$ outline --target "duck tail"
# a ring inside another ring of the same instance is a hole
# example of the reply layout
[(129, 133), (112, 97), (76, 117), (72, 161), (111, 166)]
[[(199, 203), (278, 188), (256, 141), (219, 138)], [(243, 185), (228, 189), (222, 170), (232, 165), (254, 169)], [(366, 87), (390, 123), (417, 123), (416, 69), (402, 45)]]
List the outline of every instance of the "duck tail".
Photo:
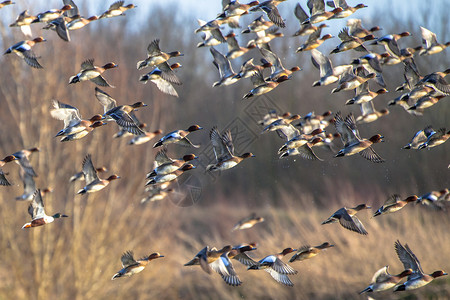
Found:
[(289, 156), (289, 152), (287, 151), (286, 151), (282, 153), (279, 158), (280, 158), (280, 159), (284, 157), (288, 157)]
[(286, 151), (287, 150), (287, 146), (285, 145), (284, 145), (278, 150), (278, 154), (280, 154)]
[(144, 185), (147, 186), (151, 184), (156, 184), (156, 183), (155, 179), (153, 179), (149, 181)]
[(77, 75), (70, 77), (69, 82), (69, 84), (73, 84), (78, 82), (80, 81), (78, 75)]
[(323, 225), (326, 224), (333, 223), (336, 221), (332, 218), (328, 218), (328, 219), (322, 222), (321, 224)]
[(360, 292), (358, 293), (361, 294), (362, 294), (366, 292), (373, 292), (372, 288), (370, 286)]
[(402, 284), (400, 285), (399, 285), (394, 288), (394, 292), (400, 291), (404, 291), (406, 288), (407, 287), (403, 284)]
[(207, 172), (211, 172), (216, 170), (217, 168), (215, 164), (211, 164), (207, 166), (206, 169), (205, 173)]
[(158, 141), (158, 142), (154, 144), (153, 148), (155, 148), (163, 145), (162, 141)]
[(147, 174), (146, 178), (149, 179), (156, 176), (157, 174), (155, 170), (153, 170), (153, 171)]
[(393, 101), (388, 102), (388, 106), (392, 106), (396, 105), (396, 101), (395, 100), (391, 100)]
[(31, 223), (25, 223), (27, 224), (23, 225), (22, 229), (33, 227), (31, 225)]
[(336, 157), (340, 157), (345, 156), (345, 153), (343, 151), (339, 151), (335, 156)]
[(158, 142), (154, 144), (153, 148), (155, 148), (163, 145), (163, 143), (161, 140), (159, 141)]
[(147, 60), (141, 60), (143, 61), (138, 61), (137, 65), (137, 69), (139, 70), (145, 68), (147, 65)]
[(149, 75), (147, 74), (143, 75), (139, 78), (139, 81), (143, 82), (145, 85), (149, 79)]
[(406, 94), (403, 94), (395, 99), (398, 100), (396, 99), (401, 100), (402, 100), (406, 101), (410, 99), (408, 98), (410, 98), (408, 93), (404, 93)]
[(60, 130), (55, 136), (56, 137), (60, 136), (64, 134), (64, 130)]
[(331, 51), (330, 54), (331, 56), (331, 54), (335, 54), (340, 52), (338, 47), (337, 47)]
[(354, 99), (352, 99), (348, 100), (345, 104), (347, 105), (351, 105), (355, 103)]
[(82, 195), (86, 194), (86, 190), (84, 189), (80, 189), (77, 193), (77, 194), (81, 194)]
[(123, 276), (119, 273), (117, 273), (113, 275), (111, 279), (112, 280), (116, 280), (114, 279), (118, 278)]
[(197, 259), (195, 258), (190, 261), (184, 264), (184, 266), (190, 266), (198, 264), (198, 257)]
[(378, 210), (374, 213), (373, 217), (375, 217), (379, 215), (381, 215), (381, 211), (379, 210)]
[(247, 99), (253, 96), (253, 93), (250, 92), (248, 93), (242, 97), (244, 98), (242, 99)]
[(334, 88), (331, 92), (331, 94), (339, 92), (342, 88), (340, 86), (336, 88)]

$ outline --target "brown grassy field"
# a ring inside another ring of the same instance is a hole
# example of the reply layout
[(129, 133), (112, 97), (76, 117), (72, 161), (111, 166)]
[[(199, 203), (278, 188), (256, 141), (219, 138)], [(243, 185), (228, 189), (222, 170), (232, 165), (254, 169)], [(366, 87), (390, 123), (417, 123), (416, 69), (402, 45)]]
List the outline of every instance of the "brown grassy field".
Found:
[[(280, 203), (275, 206), (268, 204), (269, 198), (262, 196), (259, 200), (261, 206), (257, 208), (245, 206), (246, 196), (241, 194), (233, 196), (237, 205), (229, 205), (226, 198), (204, 199), (192, 207), (178, 207), (169, 200), (144, 206), (126, 200), (126, 192), (111, 185), (110, 190), (88, 199), (75, 199), (64, 206), (51, 205), (57, 200), (51, 195), (46, 197), (47, 209), (51, 211), (63, 211), (72, 217), (48, 226), (26, 231), (21, 230), (22, 221), (27, 219), (24, 203), (16, 203), (2, 197), (1, 225), (3, 268), (11, 273), (2, 272), (3, 287), (0, 292), (5, 299), (33, 299), (50, 298), (77, 299), (138, 298), (143, 297), (163, 299), (292, 299), (363, 299), (356, 293), (366, 287), (375, 271), (388, 264), (392, 273), (400, 273), (402, 266), (395, 253), (393, 244), (396, 239), (408, 244), (420, 260), (425, 271), (430, 273), (438, 269), (450, 270), (448, 246), (450, 239), (447, 233), (449, 224), (448, 213), (431, 211), (419, 206), (410, 206), (397, 213), (372, 219), (369, 211), (360, 212), (359, 216), (369, 233), (366, 237), (343, 229), (339, 224), (319, 225), (341, 204), (355, 204), (368, 197), (347, 186), (346, 193), (340, 193), (329, 209), (317, 209), (312, 203), (312, 198), (298, 191), (299, 196), (294, 198), (288, 194), (280, 195)], [(243, 284), (235, 288), (227, 286), (217, 274), (207, 275), (198, 267), (182, 267), (205, 245), (221, 247), (226, 244), (236, 244), (253, 241), (258, 242), (258, 249), (251, 254), (256, 259), (277, 252), (286, 247), (299, 247), (303, 245), (317, 245), (325, 241), (336, 245), (310, 260), (290, 264), (300, 273), (291, 277), (295, 287), (289, 288), (276, 283), (265, 271), (247, 271), (239, 262), (234, 264)], [(111, 281), (110, 277), (120, 269), (120, 254), (131, 248), (138, 257), (157, 251), (166, 257), (152, 262), (146, 270), (133, 277)], [(385, 299), (398, 299), (398, 297), (445, 299), (450, 296), (449, 280), (444, 276), (423, 289), (401, 294), (388, 291), (375, 295)], [(236, 220), (253, 212), (265, 217), (266, 221), (250, 229), (231, 233), (230, 229)], [(374, 200), (367, 202), (375, 207), (381, 202)], [(203, 206), (205, 200), (213, 202)]]
[[(352, 93), (329, 96), (331, 88), (311, 88), (319, 73), (311, 67), (309, 54), (301, 56), (292, 53), (300, 41), (288, 37), (273, 46), (287, 66), (299, 65), (305, 70), (268, 96), (245, 102), (240, 100), (250, 87), (248, 83), (222, 88), (210, 88), (217, 77), (209, 51), (194, 47), (200, 40), (192, 34), (196, 25), (194, 16), (186, 26), (186, 15), (171, 15), (163, 5), (155, 7), (150, 18), (138, 9), (127, 13), (127, 17), (101, 20), (72, 34), (72, 43), (62, 42), (55, 34), (33, 27), (36, 33), (43, 35), (49, 40), (35, 49), (45, 70), (30, 69), (19, 57), (10, 55), (3, 58), (0, 74), (0, 152), (3, 157), (23, 148), (39, 147), (41, 152), (32, 155), (31, 162), (37, 173), (36, 183), (39, 188), (50, 186), (54, 191), (44, 197), (47, 214), (61, 212), (70, 216), (43, 227), (21, 230), (22, 225), (29, 221), (26, 203), (13, 200), (24, 191), (18, 175), (18, 166), (12, 163), (2, 168), (15, 186), (0, 188), (0, 299), (322, 299), (366, 299), (357, 294), (368, 285), (374, 272), (388, 264), (392, 274), (402, 272), (402, 266), (393, 248), (397, 239), (411, 247), (427, 273), (441, 269), (450, 272), (450, 216), (448, 211), (434, 211), (422, 206), (409, 205), (399, 212), (375, 218), (369, 218), (390, 194), (399, 193), (404, 197), (449, 187), (449, 143), (427, 151), (400, 150), (416, 131), (431, 123), (436, 128), (448, 126), (450, 106), (447, 98), (428, 110), (422, 118), (414, 118), (395, 106), (386, 120), (360, 127), (363, 137), (382, 131), (387, 142), (374, 148), (387, 160), (385, 164), (373, 164), (359, 157), (333, 158), (333, 153), (317, 150), (324, 162), (311, 162), (298, 159), (279, 160), (276, 152), (283, 142), (274, 135), (261, 135), (253, 111), (267, 112), (267, 104), (275, 106), (281, 111), (305, 114), (312, 110), (318, 113), (327, 110), (351, 112), (343, 103)], [(176, 157), (192, 152), (200, 156), (197, 168), (181, 179), (169, 200), (143, 205), (139, 203), (144, 194), (145, 174), (151, 170), (156, 151), (151, 142), (140, 146), (128, 146), (127, 140), (111, 138), (118, 128), (112, 122), (79, 141), (62, 143), (54, 136), (64, 125), (50, 116), (51, 100), (56, 99), (77, 107), (85, 118), (103, 110), (94, 96), (94, 83), (84, 82), (69, 86), (68, 79), (79, 71), (80, 62), (91, 57), (100, 65), (114, 60), (120, 66), (104, 75), (116, 88), (106, 90), (121, 104), (142, 100), (150, 106), (137, 111), (138, 117), (148, 124), (151, 131), (161, 128), (165, 133), (197, 123), (206, 129), (192, 135), (192, 141), (203, 146), (198, 150), (175, 146), (169, 148), (170, 155)], [(336, 245), (310, 260), (290, 264), (300, 273), (292, 277), (293, 288), (278, 285), (265, 271), (249, 271), (237, 261), (234, 265), (243, 283), (241, 287), (228, 287), (218, 274), (208, 275), (199, 268), (182, 266), (206, 245), (218, 247), (256, 241), (258, 248), (251, 256), (258, 259), (286, 248), (320, 244), (326, 241)], [(181, 49), (185, 54), (180, 60), (184, 66), (177, 72), (184, 84), (177, 87), (179, 100), (163, 94), (152, 84), (143, 85), (137, 80), (144, 72), (136, 70), (136, 62), (145, 58), (148, 42), (160, 37), (162, 47), (169, 51)], [(237, 152), (253, 151), (256, 157), (223, 174), (211, 176), (204, 174), (204, 168), (212, 156), (208, 132), (213, 126), (243, 129), (242, 141), (237, 146)], [(89, 152), (96, 166), (106, 165), (109, 174), (117, 173), (122, 177), (100, 192), (87, 196), (75, 195), (84, 183), (69, 184), (70, 176), (81, 169), (82, 160)], [(415, 18), (414, 11), (407, 11), (406, 21), (396, 20), (388, 24), (380, 16), (393, 16), (386, 8), (374, 7), (371, 22), (380, 22), (386, 34), (410, 29), (414, 37), (404, 43), (413, 46), (420, 43), (420, 25), (432, 27), (434, 20), (447, 20), (437, 7), (430, 8), (430, 14)], [(372, 211), (361, 211), (358, 215), (369, 233), (366, 237), (346, 230), (337, 224), (319, 225), (342, 206), (355, 206), (361, 203), (372, 205)], [(450, 299), (450, 276), (438, 279), (427, 286), (410, 292), (395, 293), (388, 291), (373, 295), (375, 299)], [(38, 11), (48, 9), (47, 5), (16, 0), (18, 5), (1, 9), (0, 31), (3, 49), (23, 39), (22, 35), (8, 26), (25, 7)], [(153, 261), (141, 274), (111, 281), (111, 276), (121, 268), (120, 255), (127, 250), (133, 250), (136, 258), (158, 251), (166, 257)], [(439, 55), (416, 59), (422, 75), (450, 67), (448, 51)], [(267, 221), (247, 230), (231, 232), (234, 223), (253, 212), (264, 217)], [(390, 91), (403, 82), (403, 67), (391, 66), (385, 74)], [(148, 20), (148, 26), (137, 31), (129, 15)], [(448, 25), (442, 21), (438, 39), (444, 42), (449, 39)], [(393, 92), (379, 98), (380, 107), (399, 95)], [(87, 10), (94, 10), (88, 1), (77, 0), (77, 4)], [(355, 54), (342, 54), (335, 61), (349, 60)], [(170, 28), (174, 23), (181, 32), (175, 38)], [(298, 24), (289, 10), (288, 24)]]

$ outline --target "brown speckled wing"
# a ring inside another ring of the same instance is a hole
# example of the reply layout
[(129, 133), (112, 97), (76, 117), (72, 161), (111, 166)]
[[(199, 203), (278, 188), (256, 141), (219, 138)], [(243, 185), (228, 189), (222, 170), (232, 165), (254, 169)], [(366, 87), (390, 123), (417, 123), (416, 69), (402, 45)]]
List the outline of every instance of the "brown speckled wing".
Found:
[(257, 262), (250, 257), (246, 253), (242, 253), (235, 256), (234, 259), (238, 260), (239, 262), (247, 266), (251, 266), (258, 265), (258, 262)]
[(11, 186), (11, 183), (7, 180), (3, 171), (3, 170), (0, 169), (0, 185), (5, 186)]
[(155, 56), (160, 54), (161, 52), (160, 48), (159, 47), (159, 39), (155, 39), (155, 40), (151, 42), (148, 46), (147, 51), (148, 49), (148, 55), (151, 56)]
[(117, 124), (124, 129), (131, 133), (135, 135), (142, 135), (146, 133), (141, 129), (138, 126), (130, 115), (129, 113), (123, 112), (118, 119), (116, 115), (111, 115), (116, 121)]
[(134, 258), (133, 255), (133, 251), (126, 251), (121, 257), (122, 266), (124, 267), (124, 268), (137, 263)]
[(309, 145), (306, 144), (298, 148), (297, 149), (298, 153), (302, 158), (310, 160), (317, 160), (322, 161), (322, 159), (321, 159), (317, 156)]
[(84, 61), (81, 64), (81, 69), (83, 70), (90, 69), (94, 68), (94, 59), (88, 59)]
[(117, 1), (115, 2), (114, 3), (110, 5), (109, 10), (114, 10), (119, 9), (122, 5), (123, 7), (124, 1)]
[(274, 270), (278, 273), (282, 274), (291, 275), (297, 274), (298, 272), (290, 266), (285, 263), (280, 259), (277, 258), (271, 267)]
[(111, 85), (100, 75), (96, 77), (89, 80), (100, 86), (107, 87), (115, 87)]
[(345, 212), (339, 220), (340, 224), (345, 228), (347, 229), (361, 234), (366, 235), (368, 234), (363, 225), (356, 216), (350, 216), (345, 210)]
[(358, 153), (361, 155), (361, 156), (370, 161), (376, 163), (381, 163), (385, 161), (385, 160), (378, 155), (373, 149), (370, 145), (369, 147), (365, 149)]
[(116, 100), (114, 99), (108, 94), (102, 90), (97, 87), (95, 87), (95, 95), (97, 99), (104, 108), (104, 112), (106, 113), (107, 112), (115, 107), (116, 107)]
[(292, 282), (287, 275), (278, 273), (275, 271), (269, 268), (267, 269), (263, 269), (271, 275), (273, 279), (282, 284), (288, 286), (293, 286), (293, 284)]
[(29, 206), (28, 211), (31, 216), (33, 220), (41, 218), (45, 216), (44, 207), (44, 206), (40, 190), (36, 190), (34, 194), (33, 198)]
[(409, 250), (409, 246), (407, 249), (397, 240), (395, 243), (395, 249), (398, 257), (401, 262), (403, 263), (404, 269), (412, 269), (414, 273), (415, 272), (421, 272), (421, 269), (417, 259), (410, 249)]
[(180, 80), (176, 75), (175, 73), (170, 67), (167, 62), (165, 62), (156, 66), (162, 71), (162, 72), (160, 76), (164, 80), (174, 84), (180, 85), (182, 84)]
[(28, 65), (34, 68), (38, 69), (42, 69), (43, 67), (39, 63), (37, 60), (37, 56), (30, 50), (29, 51), (25, 51), (22, 53), (25, 61)]
[(273, 23), (282, 28), (286, 27), (286, 25), (277, 8), (275, 5), (271, 5), (268, 7), (263, 7), (262, 9), (266, 12), (268, 17)]
[(88, 185), (94, 181), (97, 180), (99, 180), (96, 169), (95, 168), (92, 162), (91, 156), (92, 155), (88, 154), (83, 161), (82, 168), (83, 173), (85, 177), (86, 185)]

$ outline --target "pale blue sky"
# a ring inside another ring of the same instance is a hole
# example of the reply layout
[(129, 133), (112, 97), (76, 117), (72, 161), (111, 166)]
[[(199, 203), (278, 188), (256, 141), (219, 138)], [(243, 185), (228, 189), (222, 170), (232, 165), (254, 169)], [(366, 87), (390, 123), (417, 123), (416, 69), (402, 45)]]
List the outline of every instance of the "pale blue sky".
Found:
[[(411, 31), (417, 35), (420, 31), (419, 26), (424, 26), (437, 34), (439, 42), (446, 42), (450, 40), (450, 29), (447, 22), (443, 24), (442, 19), (447, 19), (442, 9), (448, 7), (448, 0), (434, 0), (424, 10), (424, 0), (348, 0), (348, 4), (354, 6), (362, 2), (369, 7), (357, 11), (351, 18), (363, 18), (363, 25), (368, 28), (381, 24), (385, 27), (378, 35), (383, 35), (391, 33), (389, 28), (390, 21), (406, 20), (405, 26), (399, 26), (399, 31)], [(152, 16), (160, 8), (167, 9), (168, 13), (173, 13), (174, 17), (185, 22), (191, 27), (197, 26), (197, 18), (208, 21), (215, 18), (222, 8), (221, 0), (126, 0), (125, 4), (134, 3), (138, 8), (126, 12), (128, 23), (132, 25), (132, 30), (139, 30)], [(31, 14), (36, 14), (52, 8), (61, 8), (62, 0), (17, 0), (13, 8), (2, 8), (2, 20), (11, 23), (17, 14), (25, 9), (29, 9)], [(293, 14), (296, 3), (300, 3), (305, 10), (307, 10), (306, 0), (289, 0), (278, 5), (282, 17), (286, 20), (287, 28), (279, 30), (288, 38), (300, 27)], [(106, 1), (94, 0), (74, 0), (80, 10), (80, 14), (87, 17), (95, 14), (99, 15), (109, 7), (115, 0)], [(335, 37), (346, 24), (346, 19), (339, 19), (326, 22), (330, 27), (325, 29), (323, 33), (330, 33)], [(257, 14), (253, 13), (240, 21), (242, 27), (261, 14), (259, 11)], [(421, 43), (420, 35), (411, 37), (407, 46), (417, 46)], [(241, 0), (243, 4), (252, 0)], [(328, 49), (329, 43), (323, 47)]]
[[(199, 18), (207, 20), (213, 19), (221, 10), (221, 0), (134, 0), (130, 1), (125, 1), (125, 4), (133, 3), (139, 7), (133, 11), (126, 13), (143, 21), (150, 16), (155, 6), (166, 7), (169, 9), (178, 8), (173, 13), (178, 15), (183, 14), (189, 15), (194, 19)], [(359, 18), (365, 18), (366, 21), (370, 21), (369, 16), (374, 15), (382, 17), (388, 11), (394, 14), (397, 19), (402, 19), (408, 16), (425, 15), (423, 8), (424, 0), (410, 0), (406, 1), (400, 0), (348, 0), (348, 4), (354, 6), (361, 2), (369, 6), (355, 13), (352, 17)], [(29, 12), (36, 13), (41, 12), (33, 10), (46, 10), (52, 8), (59, 8), (63, 5), (61, 0), (15, 0), (17, 9), (21, 11), (31, 7), (36, 7)], [(107, 1), (92, 0), (88, 1), (84, 0), (74, 0), (79, 7), (81, 14), (85, 16), (95, 14), (99, 14), (108, 8), (115, 0)], [(292, 17), (295, 5), (298, 1), (304, 9), (307, 9), (306, 0), (289, 0), (280, 4), (279, 8), (281, 15), (285, 18)], [(425, 20), (426, 23), (433, 23), (433, 15), (441, 12), (441, 9), (448, 7), (448, 0), (433, 0), (426, 8), (426, 13), (431, 15), (431, 20)], [(332, 21), (338, 26), (343, 27), (345, 21)], [(240, 2), (244, 3), (252, 1), (251, 0)], [(432, 27), (434, 24), (425, 24)]]

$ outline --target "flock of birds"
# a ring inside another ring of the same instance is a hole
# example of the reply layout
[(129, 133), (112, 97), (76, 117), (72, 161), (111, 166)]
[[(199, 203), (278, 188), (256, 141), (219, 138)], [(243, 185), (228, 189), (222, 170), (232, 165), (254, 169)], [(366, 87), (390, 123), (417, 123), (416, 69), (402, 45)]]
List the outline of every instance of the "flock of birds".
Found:
[[(333, 138), (340, 137), (345, 146), (334, 155), (338, 157), (359, 154), (371, 162), (380, 163), (385, 160), (371, 148), (376, 143), (383, 142), (383, 135), (377, 134), (367, 139), (360, 136), (356, 125), (372, 122), (389, 113), (387, 109), (376, 111), (373, 101), (377, 96), (388, 92), (382, 72), (384, 66), (403, 63), (405, 83), (395, 89), (404, 93), (388, 104), (402, 106), (409, 113), (418, 115), (450, 94), (450, 85), (444, 80), (450, 69), (422, 76), (415, 63), (414, 55), (432, 55), (440, 52), (450, 45), (438, 43), (436, 35), (421, 26), (423, 45), (415, 48), (400, 48), (398, 40), (411, 35), (407, 32), (386, 35), (378, 38), (373, 34), (382, 28), (364, 29), (360, 20), (350, 19), (338, 35), (341, 41), (329, 55), (353, 49), (364, 54), (345, 65), (333, 66), (329, 57), (315, 49), (332, 37), (329, 33), (321, 37), (321, 32), (327, 25), (313, 25), (331, 19), (346, 18), (366, 5), (348, 6), (345, 0), (338, 0), (326, 2), (334, 9), (326, 12), (324, 0), (307, 0), (310, 15), (297, 3), (294, 13), (300, 23), (300, 29), (295, 32), (295, 36), (309, 35), (307, 40), (297, 49), (296, 53), (310, 51), (312, 62), (319, 70), (320, 79), (314, 82), (314, 87), (338, 83), (331, 93), (355, 90), (355, 96), (347, 101), (346, 105), (360, 104), (362, 115), (356, 118), (352, 113), (345, 117), (338, 111), (330, 120), (331, 112), (326, 112), (321, 115), (310, 113), (303, 117), (297, 114), (270, 112), (261, 121), (262, 133), (274, 131), (287, 140), (278, 151), (280, 158), (297, 155), (309, 160), (322, 160), (313, 152), (313, 147), (325, 147), (334, 152)], [(286, 0), (253, 1), (245, 5), (237, 1), (223, 1), (223, 9), (214, 20), (207, 22), (199, 20), (199, 27), (194, 33), (201, 33), (203, 41), (197, 47), (209, 47), (220, 77), (213, 87), (230, 85), (249, 77), (254, 87), (242, 98), (246, 99), (268, 93), (302, 69), (298, 65), (286, 70), (281, 60), (271, 49), (269, 42), (284, 35), (277, 30), (287, 26), (276, 6)], [(208, 273), (216, 271), (228, 285), (237, 286), (242, 283), (233, 267), (231, 259), (237, 260), (252, 270), (264, 269), (279, 283), (289, 286), (294, 285), (288, 276), (298, 272), (281, 260), (285, 255), (295, 252), (289, 262), (305, 260), (316, 256), (320, 251), (335, 246), (327, 242), (315, 247), (304, 246), (297, 249), (287, 248), (277, 254), (270, 255), (258, 261), (253, 260), (246, 252), (256, 250), (256, 244), (228, 245), (220, 249), (206, 246), (185, 266), (198, 265)], [(110, 121), (115, 121), (121, 130), (114, 137), (133, 136), (129, 144), (144, 144), (163, 132), (159, 129), (151, 133), (144, 130), (146, 125), (138, 120), (135, 111), (147, 105), (142, 102), (121, 106), (105, 91), (95, 86), (95, 95), (103, 109), (103, 114), (96, 114), (89, 119), (83, 119), (76, 107), (54, 100), (51, 116), (64, 122), (64, 128), (55, 135), (63, 142), (78, 140)], [(170, 158), (167, 153), (167, 145), (174, 143), (194, 148), (200, 148), (188, 139), (187, 135), (204, 128), (194, 123), (185, 130), (175, 130), (161, 137), (152, 147), (163, 147), (155, 156), (155, 167), (147, 175), (147, 196), (141, 202), (161, 200), (175, 190), (169, 185), (185, 172), (196, 168), (192, 162), (198, 157), (194, 154), (187, 154), (180, 158)], [(81, 17), (73, 0), (62, 0), (65, 6), (32, 16), (25, 9), (10, 27), (20, 27), (25, 35), (31, 36), (30, 24), (45, 23), (44, 29), (53, 29), (64, 41), (70, 41), (69, 32), (81, 28), (98, 19), (120, 16), (135, 6), (131, 4), (124, 6), (124, 1), (117, 1), (99, 16)], [(414, 289), (429, 283), (433, 279), (447, 274), (443, 270), (428, 274), (424, 273), (417, 258), (408, 246), (396, 241), (395, 250), (405, 270), (397, 275), (389, 275), (387, 266), (376, 272), (370, 285), (360, 293), (386, 290), (395, 286), (394, 291)], [(15, 199), (31, 201), (28, 210), (33, 219), (22, 228), (41, 226), (68, 215), (60, 213), (49, 216), (44, 211), (43, 196), (52, 189), (37, 189), (33, 178), (37, 176), (29, 160), (30, 155), (40, 149), (34, 148), (16, 152), (0, 161), (0, 167), (14, 160), (20, 164), (20, 176), (24, 183), (24, 194)], [(180, 63), (169, 64), (169, 58), (184, 56), (180, 51), (164, 52), (160, 49), (159, 40), (155, 39), (147, 47), (147, 58), (137, 63), (137, 69), (152, 67), (152, 71), (140, 77), (141, 82), (153, 81), (163, 93), (179, 97), (172, 84), (182, 84), (173, 70), (182, 67)], [(235, 155), (232, 133), (228, 130), (222, 133), (214, 126), (209, 132), (216, 159), (205, 168), (208, 172), (229, 170), (254, 154), (250, 153)], [(373, 217), (395, 212), (412, 202), (426, 204), (442, 210), (450, 200), (449, 189), (431, 192), (419, 197), (413, 195), (404, 199), (399, 195), (392, 195), (375, 213)], [(99, 192), (120, 176), (114, 174), (103, 180), (97, 174), (108, 170), (104, 167), (96, 168), (89, 153), (82, 163), (82, 171), (72, 176), (69, 181), (85, 180), (85, 185), (77, 194)], [(94, 65), (94, 59), (86, 59), (81, 65), (81, 72), (69, 78), (69, 84), (90, 81), (101, 87), (112, 87), (101, 74), (118, 66), (112, 61), (100, 67)], [(428, 149), (442, 144), (450, 138), (450, 132), (443, 128), (436, 130), (429, 126), (416, 133), (404, 149)], [(362, 223), (355, 215), (358, 211), (371, 208), (364, 203), (352, 208), (341, 208), (321, 224), (338, 222), (345, 228), (363, 235), (368, 234)], [(31, 47), (46, 40), (42, 37), (19, 42), (6, 50), (5, 54), (15, 53), (33, 68), (43, 69)], [(135, 274), (142, 271), (149, 261), (163, 256), (156, 252), (136, 261), (131, 250), (121, 256), (123, 268), (112, 279)], [(249, 41), (246, 47), (239, 46), (235, 33), (222, 34), (223, 26), (227, 25), (232, 29), (239, 28), (239, 18), (243, 15), (260, 11), (266, 15), (260, 15), (243, 30), (242, 34), (255, 34), (255, 38)], [(255, 57), (244, 62), (238, 73), (234, 72), (230, 61), (257, 49), (262, 56), (260, 64), (255, 64)], [(254, 214), (238, 222), (232, 230), (249, 228), (265, 219)], [(383, 45), (386, 51), (378, 54), (367, 47), (370, 40), (372, 45)], [(213, 47), (224, 43), (228, 43), (228, 52), (224, 55)], [(0, 184), (6, 186), (11, 185), (0, 168)], [(333, 123), (337, 134), (328, 134), (324, 129)], [(369, 81), (381, 87), (375, 92), (369, 90)], [(0, 2), (0, 8), (14, 3), (10, 1)], [(399, 282), (407, 275), (407, 282)], [(270, 67), (270, 75), (264, 74)]]
[[(219, 274), (228, 285), (237, 286), (242, 283), (234, 269), (230, 259), (234, 259), (247, 266), (248, 270), (264, 270), (270, 274), (277, 282), (287, 286), (294, 286), (288, 275), (294, 275), (299, 273), (289, 265), (281, 260), (283, 257), (291, 253), (296, 252), (289, 260), (289, 262), (301, 261), (312, 258), (319, 254), (321, 251), (335, 246), (327, 242), (325, 242), (317, 246), (303, 246), (298, 249), (286, 248), (279, 253), (266, 256), (258, 261), (253, 260), (246, 252), (256, 250), (255, 244), (246, 244), (235, 246), (228, 245), (220, 249), (205, 247), (190, 261), (185, 264), (185, 266), (200, 265), (203, 270), (208, 273), (212, 273), (212, 269)], [(395, 243), (395, 249), (398, 256), (403, 265), (405, 270), (397, 275), (391, 275), (388, 271), (388, 266), (383, 267), (375, 273), (369, 286), (360, 292), (360, 294), (367, 292), (377, 292), (386, 290), (394, 287), (394, 291), (401, 291), (415, 289), (430, 283), (433, 279), (448, 274), (441, 270), (436, 271), (431, 274), (424, 273), (422, 269), (419, 261), (407, 244), (403, 246), (398, 239)], [(401, 280), (408, 275), (408, 280), (401, 284)], [(126, 252), (123, 256), (123, 259), (127, 256)]]

